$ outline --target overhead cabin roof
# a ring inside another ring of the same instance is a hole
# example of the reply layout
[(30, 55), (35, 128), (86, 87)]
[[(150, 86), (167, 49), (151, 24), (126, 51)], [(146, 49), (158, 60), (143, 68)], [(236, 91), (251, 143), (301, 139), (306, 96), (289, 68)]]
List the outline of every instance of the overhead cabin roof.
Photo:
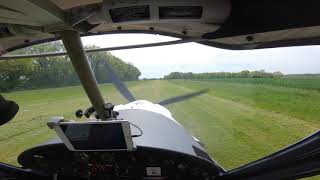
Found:
[(229, 49), (254, 49), (275, 47), (320, 44), (320, 10), (320, 1), (316, 0), (300, 1), (278, 0), (165, 0), (0, 0), (0, 56), (13, 50), (39, 43), (55, 40), (60, 38), (57, 32), (64, 30), (75, 30), (81, 32), (82, 36), (91, 35), (117, 33), (147, 33), (167, 35), (182, 38), (197, 38), (201, 39), (200, 43), (215, 47)]

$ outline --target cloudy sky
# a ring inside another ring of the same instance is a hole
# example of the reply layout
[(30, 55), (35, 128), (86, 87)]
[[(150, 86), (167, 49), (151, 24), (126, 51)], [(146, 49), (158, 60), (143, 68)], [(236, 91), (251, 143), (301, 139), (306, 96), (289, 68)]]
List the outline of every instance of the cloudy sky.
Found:
[[(320, 46), (293, 47), (289, 48), (281, 48), (247, 51), (235, 51), (219, 49), (193, 43), (174, 45), (167, 46), (146, 48), (126, 50), (111, 51), (111, 53), (125, 61), (133, 64), (141, 70), (142, 74), (141, 78), (145, 78), (160, 77), (174, 71), (185, 72), (219, 72), (223, 71), (232, 72), (237, 72), (243, 70), (265, 70), (269, 72), (280, 71), (286, 74), (311, 73), (320, 73)], [(96, 36), (82, 38), (84, 45), (95, 45), (101, 47), (109, 47), (127, 45), (177, 40), (174, 38), (157, 35), (127, 34), (112, 35)]]

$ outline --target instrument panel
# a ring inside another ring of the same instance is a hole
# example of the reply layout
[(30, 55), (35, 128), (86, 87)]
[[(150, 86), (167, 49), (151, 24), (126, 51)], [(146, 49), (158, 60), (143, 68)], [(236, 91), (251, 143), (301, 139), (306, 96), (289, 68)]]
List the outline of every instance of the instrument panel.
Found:
[(219, 174), (220, 170), (214, 163), (200, 157), (165, 150), (146, 147), (137, 147), (136, 151), (129, 152), (125, 151), (105, 152), (101, 151), (93, 152), (76, 152), (70, 151), (62, 144), (57, 144), (53, 145), (47, 145), (34, 148), (26, 151), (19, 156), (18, 161), (24, 167), (50, 175), (57, 174), (59, 178), (57, 179), (66, 179), (74, 177), (86, 179), (143, 179), (147, 180), (184, 179), (201, 179), (208, 180), (213, 179)]

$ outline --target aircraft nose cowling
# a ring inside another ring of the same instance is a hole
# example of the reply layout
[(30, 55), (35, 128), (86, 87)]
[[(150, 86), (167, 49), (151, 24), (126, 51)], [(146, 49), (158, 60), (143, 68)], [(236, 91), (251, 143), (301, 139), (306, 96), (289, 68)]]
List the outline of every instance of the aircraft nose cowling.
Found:
[[(206, 151), (203, 148), (182, 126), (171, 119), (159, 113), (156, 113), (148, 110), (136, 109), (124, 109), (119, 111), (119, 118), (127, 120), (131, 123), (140, 128), (143, 133), (143, 135), (133, 139), (134, 143), (138, 146), (148, 147), (160, 149), (164, 149), (191, 155), (197, 156), (194, 150), (194, 147)], [(141, 134), (138, 129), (131, 125), (131, 130), (132, 134)]]
[(137, 101), (131, 102), (127, 104), (123, 105), (122, 104), (120, 105), (115, 106), (114, 110), (117, 111), (129, 109), (138, 109), (142, 110), (149, 111), (160, 114), (176, 122), (177, 124), (177, 122), (172, 116), (172, 115), (169, 110), (162, 106), (158, 104), (155, 104), (149, 101), (145, 100), (139, 100)]

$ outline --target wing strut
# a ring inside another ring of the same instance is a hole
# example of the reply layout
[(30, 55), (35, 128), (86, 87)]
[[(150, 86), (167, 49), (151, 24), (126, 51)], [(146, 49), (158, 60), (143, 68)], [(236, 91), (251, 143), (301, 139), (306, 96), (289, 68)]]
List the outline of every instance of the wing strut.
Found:
[(67, 30), (65, 31), (60, 32), (63, 43), (72, 63), (75, 70), (87, 95), (89, 98), (93, 106), (97, 112), (101, 120), (106, 120), (106, 112), (104, 108), (104, 104), (105, 104), (103, 97), (98, 87), (98, 85), (93, 73), (85, 51), (82, 44), (79, 33), (75, 31)]
[[(130, 49), (136, 49), (141, 48), (152, 47), (165, 46), (179, 44), (189, 43), (194, 42), (199, 42), (204, 40), (200, 38), (187, 38), (185, 39), (181, 39), (172, 41), (160, 42), (154, 43), (140, 44), (134, 45), (120, 46), (103, 48), (89, 49), (85, 50), (87, 54), (89, 53), (93, 53), (97, 52), (106, 51), (123, 50)], [(48, 57), (63, 56), (67, 55), (67, 52), (54, 52), (50, 53), (35, 54), (15, 55), (6, 55), (0, 56), (0, 61), (3, 60), (9, 60), (24, 59), (29, 58)]]

